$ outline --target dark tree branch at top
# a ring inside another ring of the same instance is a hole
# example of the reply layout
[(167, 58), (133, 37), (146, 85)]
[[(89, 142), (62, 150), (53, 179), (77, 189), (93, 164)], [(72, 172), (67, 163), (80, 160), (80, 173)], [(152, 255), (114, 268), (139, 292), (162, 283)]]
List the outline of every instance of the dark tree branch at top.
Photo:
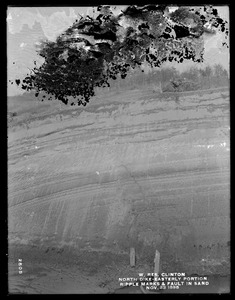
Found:
[(211, 6), (200, 7), (181, 7), (170, 14), (167, 5), (146, 5), (142, 7), (130, 6), (116, 17), (108, 6), (101, 6), (97, 8), (99, 14), (96, 18), (88, 17), (75, 21), (65, 32), (58, 36), (55, 42), (49, 41), (42, 41), (37, 53), (46, 60), (40, 67), (35, 66), (22, 82), (18, 79), (14, 80), (23, 89), (28, 91), (33, 90), (36, 96), (41, 92), (48, 94), (49, 100), (53, 96), (64, 103), (68, 104), (68, 97), (72, 97), (76, 100), (78, 105), (86, 105), (94, 94), (95, 87), (101, 87), (109, 86), (109, 79), (116, 79), (119, 74), (124, 79), (129, 70), (146, 62), (153, 67), (159, 67), (164, 61), (173, 61), (182, 62), (189, 59), (195, 62), (202, 62), (204, 49), (202, 36), (204, 32), (213, 34), (218, 30), (228, 38), (228, 29), (227, 22), (222, 20), (215, 9)]

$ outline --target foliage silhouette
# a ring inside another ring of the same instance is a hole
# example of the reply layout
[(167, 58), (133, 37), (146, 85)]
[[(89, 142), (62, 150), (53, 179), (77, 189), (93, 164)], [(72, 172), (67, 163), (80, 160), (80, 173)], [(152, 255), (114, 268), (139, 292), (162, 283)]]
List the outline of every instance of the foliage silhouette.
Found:
[(109, 86), (109, 79), (115, 79), (119, 76), (124, 79), (130, 69), (136, 68), (146, 62), (153, 67), (158, 67), (167, 60), (181, 62), (185, 59), (199, 62), (203, 62), (203, 41), (202, 36), (204, 32), (213, 34), (217, 30), (221, 31), (227, 39), (228, 34), (227, 23), (218, 16), (217, 10), (211, 6), (197, 7), (180, 7), (172, 13), (169, 12), (169, 7), (165, 5), (146, 5), (142, 7), (129, 6), (118, 15), (114, 15), (109, 6), (100, 6), (96, 9), (100, 14), (96, 17), (82, 17), (58, 37), (55, 42), (51, 41), (42, 41), (37, 53), (46, 60), (40, 67), (35, 66), (22, 82), (18, 78), (14, 81), (26, 91), (34, 90), (36, 97), (41, 93), (48, 95), (49, 100), (53, 97), (68, 105), (70, 96), (74, 98), (78, 105), (86, 105), (95, 93), (95, 87), (102, 87)]

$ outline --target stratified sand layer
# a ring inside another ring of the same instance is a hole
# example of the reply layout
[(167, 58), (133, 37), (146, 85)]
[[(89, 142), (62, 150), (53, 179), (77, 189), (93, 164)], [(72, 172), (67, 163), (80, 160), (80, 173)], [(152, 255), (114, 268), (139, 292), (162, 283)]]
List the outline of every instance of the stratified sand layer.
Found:
[(223, 89), (202, 93), (188, 93), (180, 95), (179, 103), (175, 103), (175, 96), (170, 94), (159, 95), (144, 91), (133, 91), (107, 97), (91, 104), (90, 109), (70, 110), (62, 112), (62, 122), (59, 117), (48, 113), (31, 119), (26, 128), (15, 125), (8, 129), (8, 169), (9, 241), (11, 245), (33, 245), (37, 247), (63, 249), (109, 252), (116, 254), (128, 254), (131, 246), (135, 248), (137, 259), (153, 260), (155, 249), (160, 252), (162, 261), (182, 264), (189, 269), (197, 264), (208, 270), (212, 266), (219, 266), (228, 260), (230, 239), (230, 162), (229, 89)]

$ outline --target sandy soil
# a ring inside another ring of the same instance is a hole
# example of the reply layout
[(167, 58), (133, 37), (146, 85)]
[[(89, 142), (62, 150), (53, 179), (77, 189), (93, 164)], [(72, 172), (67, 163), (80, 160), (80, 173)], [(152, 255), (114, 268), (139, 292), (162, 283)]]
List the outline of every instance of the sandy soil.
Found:
[[(178, 104), (172, 94), (157, 94), (147, 90), (108, 94), (97, 98), (86, 108), (73, 109), (49, 104), (34, 103), (24, 100), (20, 103), (9, 100), (9, 111), (17, 111), (17, 116), (9, 117), (8, 128), (8, 175), (9, 239), (11, 254), (9, 262), (9, 285), (11, 293), (58, 293), (122, 293), (117, 282), (118, 276), (135, 275), (140, 271), (149, 271), (152, 267), (153, 249), (159, 248), (167, 270), (167, 261), (172, 261), (169, 265), (179, 269), (185, 267), (181, 262), (188, 259), (188, 272), (195, 272), (196, 268), (195, 261), (198, 261), (198, 271), (203, 270), (203, 259), (208, 262), (206, 271), (212, 275), (214, 270), (218, 270), (225, 275), (229, 275), (227, 249), (229, 238), (229, 158), (230, 151), (229, 128), (229, 89), (219, 89), (205, 93), (188, 93), (180, 95)], [(216, 292), (228, 291), (229, 279), (215, 279), (213, 284)], [(134, 269), (129, 267), (129, 248), (134, 245), (137, 250), (138, 265)], [(24, 274), (18, 274), (17, 261), (20, 257), (24, 259)], [(80, 260), (71, 254), (77, 248), (85, 253)], [(141, 293), (139, 288), (127, 288), (125, 293)], [(66, 261), (71, 255), (71, 261), (66, 266)], [(195, 260), (190, 268), (193, 253)]]
[[(10, 294), (123, 294), (164, 293), (162, 294), (173, 293), (217, 293), (221, 294), (230, 292), (230, 275), (208, 274), (187, 274), (187, 276), (207, 276), (209, 284), (208, 286), (186, 286), (186, 283), (178, 289), (168, 289), (158, 291), (148, 290), (140, 288), (141, 283), (137, 286), (121, 287), (119, 278), (125, 278), (130, 277), (139, 279), (139, 273), (146, 274), (153, 271), (153, 265), (137, 261), (135, 267), (130, 267), (129, 262), (129, 257), (126, 255), (114, 255), (110, 253), (81, 252), (77, 255), (69, 253), (58, 253), (55, 251), (48, 252), (41, 248), (18, 246), (11, 251), (9, 262), (9, 290)], [(18, 261), (19, 256), (22, 260), (22, 274), (19, 274)], [(176, 270), (181, 270), (177, 267)]]

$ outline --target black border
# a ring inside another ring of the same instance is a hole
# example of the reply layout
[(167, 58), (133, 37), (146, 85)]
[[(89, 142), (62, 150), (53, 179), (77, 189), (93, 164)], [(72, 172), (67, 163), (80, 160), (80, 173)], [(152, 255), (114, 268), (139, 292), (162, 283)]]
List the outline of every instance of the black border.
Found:
[[(7, 224), (8, 220), (8, 208), (7, 204), (8, 194), (8, 174), (7, 170), (8, 166), (8, 158), (7, 149), (8, 145), (7, 140), (7, 49), (4, 45), (7, 39), (7, 25), (6, 20), (8, 7), (35, 7), (39, 6), (50, 7), (50, 6), (57, 7), (81, 6), (85, 7), (103, 5), (140, 5), (140, 6), (148, 4), (167, 4), (189, 5), (191, 6), (198, 5), (198, 6), (207, 4), (224, 6), (228, 4), (230, 11), (229, 15), (230, 31), (230, 99), (232, 99), (233, 91), (231, 83), (232, 81), (232, 69), (233, 58), (231, 54), (233, 49), (232, 38), (232, 27), (233, 23), (232, 6), (232, 2), (228, 1), (224, 2), (220, 1), (213, 1), (212, 3), (207, 1), (202, 2), (178, 1), (171, 1), (167, 3), (161, 0), (156, 2), (150, 1), (151, 2), (141, 1), (130, 1), (120, 2), (103, 0), (105, 1), (66, 1), (46, 1), (34, 2), (24, 0), (26, 1), (15, 1), (1, 2), (2, 7), (4, 4), (4, 9), (0, 10), (4, 13), (1, 18), (2, 23), (1, 30), (3, 31), (2, 36), (6, 36), (2, 41), (2, 53), (5, 48), (6, 53), (3, 54), (6, 59), (6, 80), (5, 78), (6, 88), (4, 90), (6, 94), (2, 103), (1, 112), (2, 116), (1, 121), (1, 128), (2, 132), (1, 137), (6, 144), (1, 147), (2, 169), (6, 169), (6, 173), (4, 172), (2, 177), (1, 184), (2, 187), (7, 187), (2, 189), (3, 195), (1, 203), (3, 209), (0, 210), (5, 213), (1, 219), (3, 232), (2, 233), (2, 240), (3, 244), (1, 248), (2, 259), (1, 272), (4, 278), (0, 281), (1, 285), (0, 290), (0, 295), (13, 296), (31, 296), (26, 294), (22, 295), (8, 293), (8, 239), (7, 241), (8, 233), (8, 228)], [(231, 237), (231, 280), (230, 285), (231, 289), (229, 294), (206, 294), (209, 295), (230, 296), (233, 290), (232, 279), (233, 278), (232, 271), (233, 260), (232, 259), (232, 213), (233, 209), (232, 190), (232, 171), (230, 176), (231, 186), (230, 219), (231, 229), (230, 233)], [(233, 101), (230, 100), (230, 126), (231, 130), (230, 139), (231, 151), (232, 147), (233, 124), (232, 119), (234, 106)], [(177, 294), (181, 296), (195, 295), (197, 296), (203, 294)], [(232, 154), (230, 160), (232, 168)], [(62, 296), (60, 295), (50, 295), (51, 296)], [(73, 296), (77, 296), (80, 294), (72, 295)], [(176, 293), (171, 295), (177, 295)], [(43, 294), (45, 297), (47, 294)]]

